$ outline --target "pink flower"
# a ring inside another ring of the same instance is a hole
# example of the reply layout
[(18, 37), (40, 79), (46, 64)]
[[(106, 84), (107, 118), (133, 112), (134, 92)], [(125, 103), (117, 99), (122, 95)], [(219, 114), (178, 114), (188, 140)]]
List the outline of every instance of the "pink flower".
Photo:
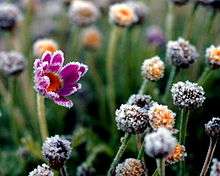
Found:
[(34, 63), (34, 78), (35, 88), (38, 93), (48, 98), (53, 100), (56, 104), (70, 108), (73, 106), (73, 102), (70, 100), (65, 97), (67, 97), (71, 95), (81, 88), (81, 84), (79, 83), (78, 82), (83, 75), (87, 72), (88, 68), (87, 66), (78, 62), (73, 62), (66, 64), (68, 65), (63, 66), (64, 60), (64, 55), (62, 51), (56, 51), (53, 55), (49, 52), (45, 52), (41, 58), (42, 59), (36, 59)]

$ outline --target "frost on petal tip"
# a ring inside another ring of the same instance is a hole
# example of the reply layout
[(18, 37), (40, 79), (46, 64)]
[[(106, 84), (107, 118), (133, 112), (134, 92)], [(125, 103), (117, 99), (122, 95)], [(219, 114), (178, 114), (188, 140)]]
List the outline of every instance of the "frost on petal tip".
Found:
[(60, 98), (53, 99), (56, 104), (69, 108), (71, 108), (73, 106), (73, 102), (70, 100), (63, 97), (58, 97)]

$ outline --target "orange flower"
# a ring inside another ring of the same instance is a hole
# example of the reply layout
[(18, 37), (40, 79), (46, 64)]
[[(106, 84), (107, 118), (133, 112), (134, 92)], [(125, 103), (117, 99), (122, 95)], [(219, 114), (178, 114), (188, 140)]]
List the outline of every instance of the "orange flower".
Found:
[(34, 55), (39, 56), (41, 56), (44, 52), (48, 51), (52, 53), (53, 53), (58, 50), (58, 45), (55, 41), (51, 39), (46, 39), (46, 38), (44, 39), (40, 39), (35, 42), (33, 48)]
[(185, 147), (183, 145), (177, 144), (174, 150), (170, 153), (166, 159), (166, 162), (170, 164), (173, 164), (180, 161), (183, 161), (186, 156), (185, 149)]
[(206, 51), (206, 56), (208, 59), (209, 64), (213, 66), (213, 68), (219, 68), (220, 66), (220, 46), (216, 47), (212, 45), (212, 46), (209, 47)]

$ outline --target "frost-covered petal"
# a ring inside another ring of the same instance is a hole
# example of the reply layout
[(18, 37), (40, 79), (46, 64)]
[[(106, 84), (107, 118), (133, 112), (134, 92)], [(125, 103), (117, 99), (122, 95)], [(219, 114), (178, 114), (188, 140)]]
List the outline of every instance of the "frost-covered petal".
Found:
[(50, 71), (54, 72), (58, 72), (62, 67), (64, 62), (64, 57), (62, 51), (58, 51), (54, 53), (51, 60), (50, 65), (49, 67)]
[(51, 61), (51, 59), (52, 57), (50, 52), (45, 52), (43, 55), (41, 60), (44, 62), (46, 62), (50, 63)]
[(52, 100), (57, 104), (65, 107), (70, 108), (73, 106), (73, 102), (70, 100), (63, 97), (58, 97), (60, 98), (56, 98)]
[(62, 96), (69, 96), (76, 92), (77, 90), (81, 89), (81, 84), (77, 83), (73, 84), (66, 86), (59, 91), (59, 94)]

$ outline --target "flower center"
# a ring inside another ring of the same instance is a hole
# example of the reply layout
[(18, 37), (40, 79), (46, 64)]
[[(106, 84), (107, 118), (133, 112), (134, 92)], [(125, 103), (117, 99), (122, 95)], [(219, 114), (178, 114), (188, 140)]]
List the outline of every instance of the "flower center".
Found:
[(92, 12), (88, 9), (84, 9), (80, 11), (79, 10), (79, 14), (83, 17), (88, 17), (92, 16)]
[(59, 90), (61, 87), (62, 89), (63, 84), (62, 80), (60, 78), (57, 74), (50, 72), (49, 72), (45, 74), (50, 80), (50, 84), (47, 89), (47, 91), (50, 91), (55, 92)]
[(214, 60), (216, 61), (220, 61), (220, 49), (217, 49), (213, 51), (212, 55)]

